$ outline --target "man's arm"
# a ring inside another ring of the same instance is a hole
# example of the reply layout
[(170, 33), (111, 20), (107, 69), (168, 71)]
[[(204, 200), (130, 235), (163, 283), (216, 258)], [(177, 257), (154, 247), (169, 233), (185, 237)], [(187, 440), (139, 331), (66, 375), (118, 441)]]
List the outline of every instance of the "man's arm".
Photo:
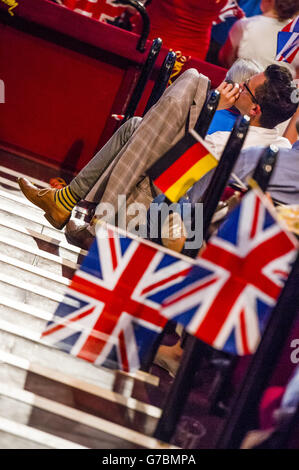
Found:
[(292, 144), (294, 144), (298, 139), (298, 134), (296, 126), (297, 121), (299, 121), (299, 107), (296, 112), (292, 117), (283, 135), (283, 137), (287, 138), (290, 142)]
[(228, 109), (232, 107), (240, 96), (240, 88), (238, 83), (232, 84), (228, 83), (224, 81), (219, 85), (217, 89), (220, 93), (221, 94), (219, 102), (217, 109), (218, 110)]

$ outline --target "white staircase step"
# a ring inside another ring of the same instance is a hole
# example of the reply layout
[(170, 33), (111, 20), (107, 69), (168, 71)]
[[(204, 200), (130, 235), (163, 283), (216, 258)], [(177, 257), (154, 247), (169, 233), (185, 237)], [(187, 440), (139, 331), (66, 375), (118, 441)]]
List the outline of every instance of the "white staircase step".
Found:
[(30, 372), (42, 377), (52, 380), (58, 383), (66, 385), (100, 398), (120, 405), (126, 406), (128, 409), (144, 413), (154, 418), (159, 418), (162, 410), (154, 406), (143, 403), (131, 397), (127, 397), (113, 391), (105, 389), (90, 383), (81, 380), (77, 378), (47, 367), (42, 366), (36, 362), (32, 363), (25, 359), (5, 352), (0, 350), (0, 362), (17, 369), (26, 372)]
[[(68, 243), (62, 231), (57, 230), (48, 223), (43, 212), (24, 197), (17, 183), (17, 177), (26, 175), (0, 165), (0, 448), (55, 448), (144, 448), (162, 449), (170, 447), (151, 437), (155, 425), (161, 414), (161, 410), (139, 400), (144, 398), (142, 384), (135, 390), (136, 380), (156, 387), (159, 383), (159, 378), (140, 371), (130, 374), (99, 367), (68, 354), (49, 345), (40, 337), (47, 321), (51, 320), (58, 305), (63, 299), (73, 273), (79, 266), (87, 252)], [(49, 184), (27, 176), (29, 180), (43, 188)], [(119, 423), (108, 412), (117, 406), (117, 412)], [(93, 397), (94, 406), (90, 408), (89, 397)], [(79, 405), (72, 397), (73, 392), (79, 399)]]
[(51, 186), (47, 183), (38, 179), (27, 175), (21, 172), (16, 171), (12, 169), (0, 165), (0, 172), (4, 173), (5, 174), (14, 176), (16, 179), (20, 177), (23, 177), (28, 179), (33, 183), (41, 187), (45, 187), (46, 188)]
[[(0, 418), (0, 441), (2, 449), (27, 449), (31, 448), (36, 450), (37, 448), (44, 449), (86, 449), (88, 448), (62, 438), (61, 438), (48, 433), (20, 423), (1, 417)], [(10, 435), (11, 439), (7, 436)]]
[(86, 255), (87, 253), (86, 251), (74, 245), (68, 243), (63, 234), (63, 232), (57, 232), (55, 238), (47, 235), (42, 232), (41, 233), (37, 231), (32, 229), (28, 226), (21, 225), (14, 222), (7, 221), (6, 220), (4, 224), (0, 219), (0, 226), (10, 229), (15, 232), (22, 233), (37, 239), (61, 248), (64, 248), (77, 254)]
[(0, 235), (0, 243), (14, 248), (23, 251), (21, 252), (29, 253), (35, 256), (37, 256), (58, 264), (68, 267), (72, 269), (76, 269), (80, 266), (73, 261), (53, 254), (46, 251), (42, 250), (35, 246), (29, 246), (29, 245), (12, 239), (6, 236)]
[(47, 412), (88, 427), (100, 431), (106, 435), (107, 442), (111, 437), (111, 444), (115, 440), (121, 439), (127, 443), (126, 448), (144, 448), (161, 450), (166, 449), (175, 449), (177, 447), (164, 443), (153, 438), (98, 417), (93, 416), (85, 412), (80, 411), (70, 407), (42, 397), (38, 395), (9, 386), (0, 383), (0, 396), (6, 397), (13, 400)]

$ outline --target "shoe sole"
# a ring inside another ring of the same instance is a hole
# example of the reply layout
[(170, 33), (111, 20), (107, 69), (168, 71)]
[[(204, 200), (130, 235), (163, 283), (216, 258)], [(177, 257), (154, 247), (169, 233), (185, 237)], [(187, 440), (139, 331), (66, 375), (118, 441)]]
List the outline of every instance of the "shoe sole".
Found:
[(62, 230), (69, 221), (71, 216), (71, 214), (66, 221), (60, 224), (55, 221), (49, 214), (45, 212), (44, 215), (44, 216), (49, 223), (55, 228), (59, 230)]
[(84, 242), (81, 242), (79, 241), (69, 233), (65, 232), (64, 234), (66, 239), (69, 243), (78, 247), (85, 250), (85, 251), (89, 251), (90, 248), (94, 240), (94, 237), (88, 244), (84, 244)]

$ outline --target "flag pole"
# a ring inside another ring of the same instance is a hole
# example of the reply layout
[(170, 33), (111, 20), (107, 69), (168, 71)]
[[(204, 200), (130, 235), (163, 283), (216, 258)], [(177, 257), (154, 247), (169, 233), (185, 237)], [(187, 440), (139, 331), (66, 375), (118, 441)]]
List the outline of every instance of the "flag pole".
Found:
[[(201, 359), (206, 353), (208, 346), (196, 338), (188, 335), (185, 342), (183, 355), (179, 368), (172, 386), (167, 397), (165, 406), (155, 431), (154, 437), (169, 442), (175, 431), (176, 425), (182, 413), (187, 398), (191, 389), (195, 371), (197, 370)], [(204, 238), (207, 237), (209, 226), (216, 208), (239, 154), (247, 134), (251, 119), (247, 116), (240, 116), (237, 120), (212, 179), (204, 198)], [(192, 249), (193, 258), (198, 254)]]
[[(211, 221), (229, 178), (233, 168), (234, 167), (245, 139), (250, 125), (250, 118), (247, 116), (239, 116), (237, 119), (224, 150), (220, 160), (216, 168), (210, 183), (205, 193), (200, 202), (203, 202), (203, 239), (207, 241)], [(199, 250), (191, 250), (183, 249), (182, 253), (191, 257), (196, 258)]]
[(267, 190), (273, 171), (275, 167), (279, 150), (275, 145), (271, 145), (265, 149), (261, 156), (253, 174), (252, 178), (258, 185), (263, 192)]
[(173, 51), (169, 51), (167, 55), (164, 60), (162, 67), (160, 68), (158, 76), (156, 80), (150, 96), (143, 112), (143, 117), (147, 113), (150, 108), (157, 102), (163, 93), (167, 85), (176, 60), (176, 55)]
[(253, 357), (241, 389), (231, 406), (229, 415), (226, 424), (216, 445), (217, 449), (238, 449), (247, 431), (251, 430), (253, 425), (252, 421), (256, 414), (261, 396), (274, 370), (294, 321), (299, 312), (299, 255), (298, 255), (288, 279), (276, 305), (273, 310), (268, 324), (257, 351)]
[[(268, 186), (274, 169), (277, 161), (279, 150), (276, 146), (272, 145), (264, 149), (258, 162), (252, 177), (251, 179), (251, 183), (256, 185), (264, 192), (266, 191)], [(237, 361), (237, 357), (235, 356), (228, 359), (221, 360), (222, 366), (226, 371), (226, 377), (220, 381), (220, 384), (224, 384), (229, 382), (229, 377), (233, 372), (235, 365)], [(214, 396), (212, 397), (209, 409), (215, 412), (218, 408), (218, 404), (225, 393), (225, 385), (223, 386), (224, 390), (220, 390), (221, 385), (219, 385), (214, 393)]]
[(137, 107), (140, 99), (151, 74), (152, 70), (160, 52), (162, 45), (162, 38), (157, 38), (153, 40), (152, 45), (145, 62), (143, 66), (139, 77), (126, 109), (124, 119), (122, 120), (122, 124), (132, 117), (133, 117)]
[(200, 136), (203, 140), (206, 136), (211, 123), (218, 106), (220, 98), (220, 92), (217, 90), (212, 90), (208, 95), (204, 106), (200, 114), (194, 127), (194, 129)]

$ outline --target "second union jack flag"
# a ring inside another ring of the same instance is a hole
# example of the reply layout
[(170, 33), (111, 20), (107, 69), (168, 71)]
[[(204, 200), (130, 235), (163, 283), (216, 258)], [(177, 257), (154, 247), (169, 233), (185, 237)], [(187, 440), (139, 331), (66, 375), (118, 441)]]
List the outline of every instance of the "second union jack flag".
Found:
[(278, 33), (277, 46), (277, 52), (276, 61), (283, 61), (287, 62), (292, 63), (296, 56), (298, 52), (299, 48), (299, 15), (295, 19), (288, 24)]
[[(242, 200), (241, 205), (231, 213), (216, 235), (212, 236), (196, 267), (192, 269), (175, 294), (165, 300), (162, 313), (169, 317), (180, 315), (180, 320), (186, 327), (187, 331), (216, 348), (233, 354), (244, 355), (254, 353), (259, 342), (272, 309), (276, 303), (297, 254), (297, 244), (295, 239), (287, 234), (276, 221), (262, 201), (262, 196), (257, 192), (252, 190)], [(193, 280), (186, 285), (187, 278)]]
[(97, 231), (97, 237), (79, 270), (77, 270), (65, 295), (64, 300), (57, 308), (53, 321), (49, 322), (42, 336), (51, 344), (71, 354), (95, 364), (127, 371), (133, 371), (139, 368), (141, 359), (168, 320), (160, 314), (162, 300), (174, 292), (176, 284), (183, 279), (192, 266), (192, 259), (189, 264), (187, 258), (172, 256), (154, 245), (132, 236), (127, 236), (114, 227), (101, 225)]

